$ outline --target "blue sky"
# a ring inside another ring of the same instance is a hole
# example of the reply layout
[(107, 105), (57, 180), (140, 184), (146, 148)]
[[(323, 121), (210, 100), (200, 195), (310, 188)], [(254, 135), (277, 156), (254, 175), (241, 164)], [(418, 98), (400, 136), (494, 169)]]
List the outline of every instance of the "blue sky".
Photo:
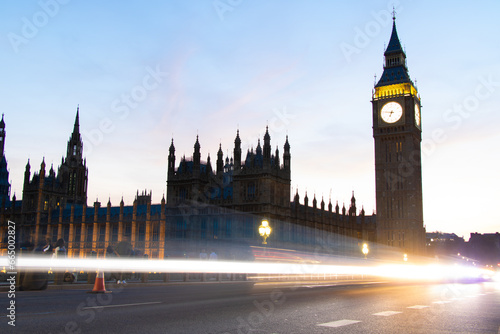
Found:
[(24, 168), (29, 158), (33, 171), (38, 169), (43, 157), (47, 164), (59, 165), (72, 130), (77, 106), (80, 105), (80, 124), (89, 173), (89, 205), (96, 199), (118, 205), (122, 195), (126, 204), (131, 204), (137, 190), (153, 191), (153, 202), (158, 203), (165, 192), (168, 148), (173, 137), (178, 161), (183, 154), (190, 158), (198, 134), (204, 161), (209, 153), (213, 163), (220, 143), (225, 155), (232, 152), (236, 130), (240, 130), (243, 151), (255, 147), (269, 125), (273, 152), (277, 145), (282, 155), (286, 134), (291, 146), (293, 192), (298, 188), (302, 200), (306, 190), (312, 202), (313, 195), (348, 205), (353, 190), (360, 205), (370, 214), (375, 209), (374, 153), (371, 123), (371, 96), (375, 75), (381, 76), (384, 48), (389, 40), (392, 25), (391, 12), (395, 6), (399, 38), (406, 49), (410, 77), (416, 82), (422, 99), (424, 218), (427, 231), (455, 232), (468, 238), (470, 232), (499, 232), (500, 214), (498, 208), (500, 144), (499, 124), (500, 81), (498, 1), (483, 1), (480, 6), (468, 1), (359, 1), (350, 3), (333, 1), (259, 1), (237, 0), (161, 1), (113, 1), (28, 0), (2, 2), (0, 13), (1, 112), (5, 114), (7, 136), (5, 149), (13, 192), (21, 198)]

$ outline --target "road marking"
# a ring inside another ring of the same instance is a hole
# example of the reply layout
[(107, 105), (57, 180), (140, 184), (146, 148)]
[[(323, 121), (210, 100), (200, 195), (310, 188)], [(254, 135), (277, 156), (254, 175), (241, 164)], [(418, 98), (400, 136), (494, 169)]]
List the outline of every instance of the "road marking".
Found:
[(373, 314), (371, 315), (380, 316), (391, 316), (393, 315), (402, 313), (403, 312), (391, 311), (383, 311), (385, 312), (381, 312)]
[(342, 319), (344, 320), (340, 320), (326, 323), (320, 324), (318, 324), (318, 326), (331, 327), (340, 327), (357, 323), (361, 322), (362, 321), (354, 320)]
[(313, 285), (306, 285), (300, 286), (306, 288), (310, 288), (327, 287), (331, 287), (335, 285), (327, 284), (315, 284)]
[(406, 308), (413, 309), (421, 309), (429, 307), (430, 306), (422, 305), (416, 305), (412, 306)]
[(451, 301), (435, 301), (432, 303), (437, 304), (444, 304), (451, 303)]
[(144, 303), (125, 304), (110, 305), (102, 306), (98, 306), (86, 307), (82, 308), (82, 310), (89, 309), (109, 308), (116, 307), (123, 307), (132, 306), (143, 305), (158, 304), (163, 302), (146, 302)]

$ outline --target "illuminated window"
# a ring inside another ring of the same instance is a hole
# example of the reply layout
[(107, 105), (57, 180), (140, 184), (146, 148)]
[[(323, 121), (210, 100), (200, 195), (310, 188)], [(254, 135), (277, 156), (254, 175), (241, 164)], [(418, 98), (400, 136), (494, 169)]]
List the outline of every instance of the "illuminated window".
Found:
[(399, 163), (400, 162), (403, 160), (402, 151), (402, 142), (400, 141), (398, 142), (396, 142), (396, 159)]

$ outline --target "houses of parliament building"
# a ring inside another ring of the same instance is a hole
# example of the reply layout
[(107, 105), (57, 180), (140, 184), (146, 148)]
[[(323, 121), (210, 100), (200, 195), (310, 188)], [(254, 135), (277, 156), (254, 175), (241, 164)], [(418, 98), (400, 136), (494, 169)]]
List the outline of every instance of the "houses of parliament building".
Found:
[[(235, 134), (232, 156), (224, 156), (221, 143), (214, 164), (209, 157), (202, 161), (199, 137), (195, 138), (192, 158), (177, 158), (173, 138), (170, 145), (168, 157), (166, 194), (158, 205), (151, 202), (151, 193), (138, 191), (132, 205), (125, 205), (122, 199), (118, 205), (95, 203), (87, 205), (88, 172), (79, 125), (80, 110), (77, 109), (73, 130), (68, 141), (66, 153), (56, 171), (52, 165), (49, 170), (43, 159), (38, 169), (32, 171), (32, 161), (28, 161), (25, 168), (22, 200), (11, 199), (6, 158), (4, 152), (6, 135), (4, 118), (0, 123), (0, 228), (2, 252), (6, 253), (8, 220), (16, 222), (16, 236), (20, 245), (36, 245), (49, 239), (53, 242), (62, 237), (66, 242), (69, 257), (85, 257), (94, 252), (102, 256), (108, 246), (113, 246), (123, 240), (131, 241), (132, 246), (152, 258), (163, 258), (191, 253), (197, 254), (202, 249), (217, 249), (218, 245), (232, 242), (257, 245), (263, 242), (257, 230), (263, 219), (268, 220), (273, 230), (268, 240), (270, 247), (315, 250), (341, 255), (360, 255), (360, 245), (366, 242), (393, 246), (410, 253), (422, 253), (425, 242), (425, 230), (423, 226), (420, 156), (420, 98), (407, 73), (406, 56), (401, 47), (394, 24), (390, 42), (385, 53), (386, 62), (383, 75), (375, 88), (372, 101), (375, 150), (375, 163), (377, 215), (366, 215), (363, 209), (359, 210), (353, 193), (348, 207), (317, 200), (315, 195), (310, 202), (307, 192), (301, 202), (298, 192), (291, 194), (291, 147), (287, 137), (281, 154), (279, 149), (272, 150), (270, 133), (267, 128), (261, 144), (260, 139), (255, 148), (243, 154), (239, 130)], [(412, 164), (412, 173), (402, 174), (402, 162)]]

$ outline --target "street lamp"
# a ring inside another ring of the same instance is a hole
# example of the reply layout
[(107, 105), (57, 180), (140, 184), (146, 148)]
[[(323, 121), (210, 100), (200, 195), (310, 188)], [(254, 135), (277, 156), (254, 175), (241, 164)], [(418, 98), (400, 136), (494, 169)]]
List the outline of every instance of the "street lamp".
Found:
[(268, 238), (272, 231), (271, 226), (270, 228), (269, 223), (267, 220), (263, 220), (261, 225), (259, 227), (259, 233), (262, 238), (263, 236), (263, 240), (262, 244), (267, 244), (266, 239)]
[(362, 253), (364, 254), (365, 260), (367, 257), (367, 253), (368, 255), (369, 251), (367, 243), (364, 243), (362, 249)]

